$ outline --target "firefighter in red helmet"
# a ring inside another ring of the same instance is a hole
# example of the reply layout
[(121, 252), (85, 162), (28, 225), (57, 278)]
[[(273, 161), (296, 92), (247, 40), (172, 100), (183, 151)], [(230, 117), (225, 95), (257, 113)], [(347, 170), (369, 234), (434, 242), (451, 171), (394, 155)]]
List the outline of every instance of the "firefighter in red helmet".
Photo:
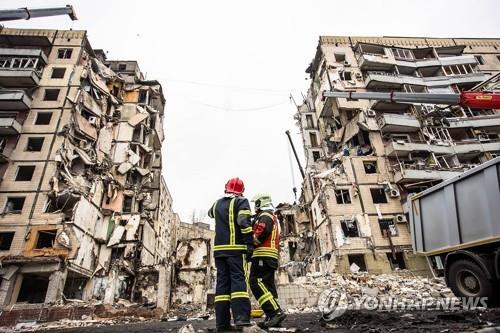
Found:
[(217, 273), (215, 300), (216, 327), (217, 332), (230, 331), (232, 327), (230, 310), (232, 310), (234, 325), (237, 327), (250, 326), (250, 312), (251, 308), (249, 296), (247, 255), (251, 255), (254, 246), (253, 240), (250, 205), (248, 200), (243, 196), (244, 184), (240, 178), (232, 178), (225, 184), (225, 193), (223, 197), (215, 201), (208, 213), (209, 217), (215, 218), (215, 230), (214, 255)]

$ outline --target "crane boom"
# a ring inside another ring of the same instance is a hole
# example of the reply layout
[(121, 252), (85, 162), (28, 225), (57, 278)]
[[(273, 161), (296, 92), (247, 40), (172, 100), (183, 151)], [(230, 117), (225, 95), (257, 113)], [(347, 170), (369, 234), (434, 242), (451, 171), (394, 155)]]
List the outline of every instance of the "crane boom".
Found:
[(73, 20), (77, 20), (76, 13), (71, 5), (66, 5), (68, 6), (62, 7), (43, 8), (31, 9), (27, 8), (23, 8), (8, 10), (0, 10), (0, 21), (23, 20), (23, 19), (28, 20), (32, 18), (63, 15), (67, 15)]

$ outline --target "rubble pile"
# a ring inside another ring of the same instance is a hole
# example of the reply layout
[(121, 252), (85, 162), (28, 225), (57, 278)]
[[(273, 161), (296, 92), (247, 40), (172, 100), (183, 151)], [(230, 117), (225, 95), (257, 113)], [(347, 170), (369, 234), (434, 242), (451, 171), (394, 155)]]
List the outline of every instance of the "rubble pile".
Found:
[[(308, 290), (310, 294), (315, 294), (319, 297), (322, 292), (332, 288), (346, 295), (348, 301), (352, 301), (366, 296), (384, 299), (392, 298), (399, 304), (409, 303), (431, 298), (453, 298), (454, 296), (450, 289), (446, 286), (444, 280), (440, 278), (427, 278), (413, 275), (409, 272), (403, 270), (393, 274), (372, 275), (367, 273), (337, 274), (332, 274), (310, 273), (305, 276), (297, 278), (292, 284), (300, 288)], [(320, 310), (317, 306), (313, 307), (297, 307), (286, 308), (289, 313), (303, 312), (317, 312)]]

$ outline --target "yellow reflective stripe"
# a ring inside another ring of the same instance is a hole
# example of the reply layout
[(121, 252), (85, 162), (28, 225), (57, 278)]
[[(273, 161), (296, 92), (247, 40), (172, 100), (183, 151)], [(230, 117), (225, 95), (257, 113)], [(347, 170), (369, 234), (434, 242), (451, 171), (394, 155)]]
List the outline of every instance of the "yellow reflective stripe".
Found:
[(226, 301), (230, 301), (231, 298), (230, 295), (216, 295), (215, 298), (215, 302)]
[(254, 250), (254, 253), (268, 253), (279, 254), (279, 253), (278, 249), (274, 248), (266, 247), (259, 247)]
[(260, 305), (264, 305), (262, 304), (269, 300), (270, 296), (271, 298), (273, 297), (272, 294), (268, 293), (265, 293), (257, 300)]
[(267, 212), (265, 212), (261, 213), (261, 217), (263, 215), (265, 215), (269, 217), (274, 220), (274, 218), (272, 214)]
[(231, 294), (231, 299), (240, 298), (249, 298), (249, 293), (247, 292), (234, 292), (232, 293)]
[(279, 257), (277, 255), (271, 254), (255, 254), (257, 255), (253, 255), (252, 258), (272, 258), (278, 260), (279, 260)]
[(218, 245), (214, 246), (214, 251), (231, 250), (245, 250), (246, 252), (247, 248), (246, 245)]
[(246, 254), (242, 254), (243, 264), (245, 279), (247, 294), (250, 290), (249, 285), (249, 278), (248, 265), (249, 265), (246, 259)]
[(215, 218), (215, 211), (218, 200), (216, 200), (213, 205), (212, 210), (212, 214), (213, 216), (211, 217)]
[(230, 202), (229, 209), (229, 219), (230, 239), (230, 245), (234, 245), (235, 243), (235, 236), (234, 217), (234, 203), (236, 199), (237, 198), (232, 198)]
[(252, 232), (252, 228), (251, 226), (246, 228), (241, 229), (241, 232), (244, 234), (250, 233)]
[(274, 250), (275, 246), (276, 234), (277, 229), (275, 224), (273, 223), (272, 235), (271, 240), (271, 248), (273, 248)]
[(275, 301), (273, 296), (265, 286), (262, 282), (262, 279), (260, 278), (256, 281), (258, 281), (258, 284), (263, 292), (265, 293), (263, 294), (270, 294), (270, 297), (268, 296), (269, 299), (264, 300), (263, 302), (269, 300), (274, 310), (277, 310), (279, 308), (276, 301)]
[(251, 210), (240, 210), (238, 213), (238, 215), (251, 215)]
[(261, 243), (256, 236), (253, 237), (254, 243), (255, 245), (259, 245)]

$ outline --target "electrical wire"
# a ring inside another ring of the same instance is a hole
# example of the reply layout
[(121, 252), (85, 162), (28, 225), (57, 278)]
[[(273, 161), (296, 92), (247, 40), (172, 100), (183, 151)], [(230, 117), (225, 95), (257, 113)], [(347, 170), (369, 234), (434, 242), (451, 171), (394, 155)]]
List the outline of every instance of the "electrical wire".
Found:
[(270, 92), (282, 94), (283, 93), (289, 93), (289, 90), (281, 90), (269, 89), (250, 87), (244, 87), (227, 85), (212, 83), (201, 82), (189, 80), (171, 79), (166, 79), (166, 81), (190, 84), (197, 85), (213, 87), (219, 88), (230, 89), (247, 90), (251, 90), (265, 92)]

